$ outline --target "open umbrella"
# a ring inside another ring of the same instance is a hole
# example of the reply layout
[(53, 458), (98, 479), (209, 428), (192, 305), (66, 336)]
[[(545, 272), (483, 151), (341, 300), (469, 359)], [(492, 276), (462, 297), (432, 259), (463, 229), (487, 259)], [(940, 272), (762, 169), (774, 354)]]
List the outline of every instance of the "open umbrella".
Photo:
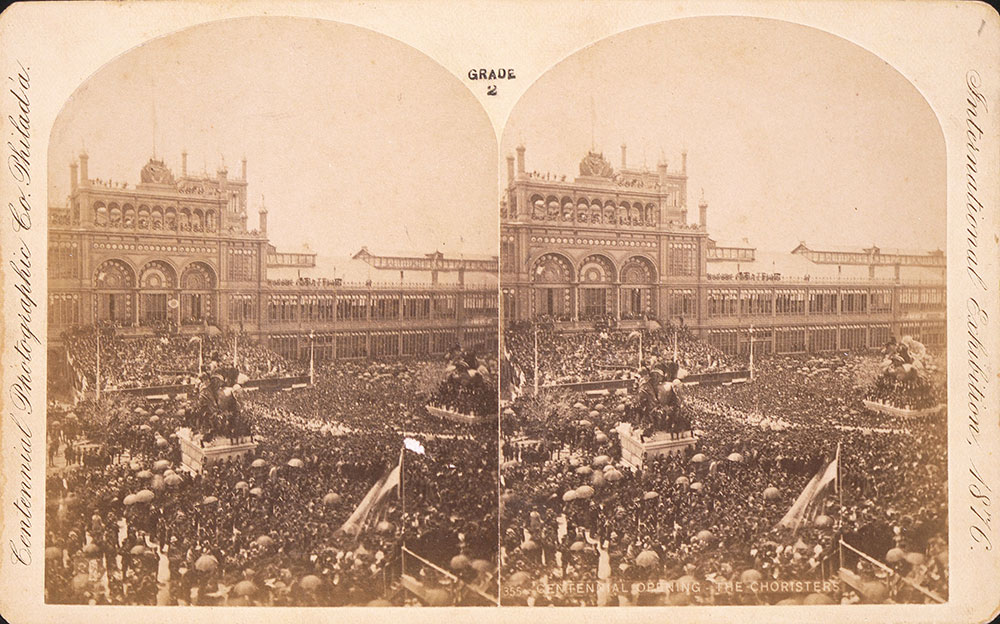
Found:
[(450, 567), (454, 570), (461, 570), (465, 569), (469, 567), (471, 563), (470, 559), (464, 554), (458, 554), (451, 558)]
[(623, 474), (616, 469), (608, 472), (605, 476), (606, 480), (613, 483), (619, 481), (623, 478)]
[(700, 463), (704, 462), (708, 459), (707, 458), (704, 454), (700, 453), (698, 453), (693, 456), (690, 461), (694, 463)]
[(583, 475), (588, 475), (592, 473), (593, 469), (589, 466), (580, 466), (575, 470), (576, 474)]
[(577, 498), (577, 494), (575, 490), (569, 490), (563, 494), (562, 499), (565, 502), (569, 502), (574, 500)]
[(493, 572), (497, 570), (497, 566), (489, 561), (482, 559), (475, 559), (470, 564), (472, 568), (481, 573)]
[(779, 489), (773, 486), (769, 486), (764, 490), (763, 494), (765, 499), (770, 500), (775, 500), (779, 498), (781, 494)]
[(643, 500), (650, 500), (655, 499), (659, 497), (659, 493), (655, 491), (647, 491), (643, 496)]
[(253, 496), (258, 497), (262, 496), (262, 489), (259, 487), (254, 487), (249, 490), (249, 493)]
[(918, 552), (908, 552), (904, 557), (907, 562), (914, 566), (923, 564), (925, 560), (924, 555)]
[(832, 518), (830, 516), (823, 514), (819, 514), (814, 520), (814, 525), (818, 527), (824, 528), (832, 526), (833, 522)]
[(896, 547), (889, 550), (886, 555), (886, 560), (890, 563), (895, 563), (903, 560), (905, 556), (905, 552), (901, 548)]
[(218, 498), (214, 496), (205, 496), (202, 502), (203, 505), (212, 505), (218, 502)]
[(730, 454), (727, 458), (730, 461), (739, 463), (744, 461), (744, 458), (742, 454), (735, 452)]
[(82, 551), (85, 556), (90, 559), (95, 559), (99, 557), (101, 553), (100, 548), (94, 543), (89, 543), (83, 547)]
[(261, 458), (257, 458), (256, 460), (255, 458), (251, 464), (251, 467), (256, 468), (261, 468), (267, 466), (267, 462), (265, 460)]
[(758, 570), (754, 569), (747, 569), (741, 573), (740, 578), (741, 582), (747, 583), (754, 582), (762, 580), (763, 576)]
[(695, 537), (698, 541), (704, 542), (708, 542), (712, 540), (714, 536), (711, 532), (706, 529), (703, 529), (696, 534)]
[(341, 497), (339, 494), (332, 492), (328, 492), (322, 499), (324, 504), (331, 505), (337, 504), (341, 501)]
[(703, 484), (700, 482), (696, 482), (689, 485), (690, 489), (695, 491), (699, 491), (703, 489)]
[(237, 482), (234, 486), (235, 491), (236, 490), (248, 490), (249, 486), (247, 482), (242, 480)]
[(137, 501), (135, 495), (130, 494), (123, 497), (123, 504), (126, 506), (130, 506), (134, 505)]
[(233, 590), (236, 596), (244, 597), (245, 596), (251, 596), (257, 591), (257, 587), (251, 580), (242, 580), (236, 584)]
[(170, 462), (165, 459), (161, 459), (154, 462), (152, 470), (155, 472), (162, 472), (166, 470), (166, 469), (170, 467)]
[(570, 545), (570, 550), (576, 552), (582, 551), (585, 549), (585, 545), (583, 541), (577, 540)]
[(575, 489), (577, 498), (584, 499), (590, 498), (594, 495), (595, 491), (593, 487), (589, 485), (582, 485)]
[(195, 563), (195, 569), (202, 572), (210, 572), (215, 570), (218, 566), (218, 562), (216, 558), (209, 554), (204, 554), (198, 558)]
[(591, 484), (596, 487), (602, 487), (606, 482), (606, 477), (604, 473), (600, 472), (594, 472), (591, 478)]
[(157, 438), (155, 443), (157, 447), (162, 448), (166, 447), (169, 445), (169, 441), (166, 439), (162, 437), (158, 438)]
[(45, 549), (45, 556), (46, 560), (61, 560), (63, 555), (63, 551), (59, 548), (54, 546), (50, 546)]
[(530, 577), (528, 573), (523, 571), (518, 571), (511, 575), (508, 580), (508, 584), (514, 587), (519, 587), (525, 584), (530, 581)]
[(135, 494), (135, 501), (139, 503), (148, 503), (154, 500), (155, 496), (154, 492), (148, 489), (144, 489)]
[(254, 541), (257, 545), (265, 547), (269, 546), (273, 544), (273, 540), (270, 536), (266, 535), (261, 535)]
[(296, 468), (302, 468), (304, 464), (302, 460), (297, 458), (291, 458), (287, 463), (288, 466)]
[(604, 443), (608, 442), (609, 439), (607, 435), (603, 433), (599, 433), (595, 435), (595, 441), (600, 444), (604, 444)]
[(611, 460), (608, 455), (599, 455), (592, 460), (592, 465), (595, 467), (602, 467), (609, 464)]
[(636, 564), (641, 567), (646, 568), (656, 566), (659, 562), (659, 555), (654, 551), (646, 550), (639, 553), (636, 557)]
[(175, 474), (171, 474), (164, 477), (164, 481), (166, 485), (173, 487), (182, 484), (182, 479), (179, 475)]
[(154, 476), (153, 475), (152, 471), (148, 470), (143, 470), (138, 473), (137, 474), (136, 476), (141, 479), (150, 479)]
[(319, 577), (310, 574), (305, 576), (301, 579), (300, 584), (302, 588), (308, 591), (313, 591), (319, 588), (322, 583), (321, 579)]

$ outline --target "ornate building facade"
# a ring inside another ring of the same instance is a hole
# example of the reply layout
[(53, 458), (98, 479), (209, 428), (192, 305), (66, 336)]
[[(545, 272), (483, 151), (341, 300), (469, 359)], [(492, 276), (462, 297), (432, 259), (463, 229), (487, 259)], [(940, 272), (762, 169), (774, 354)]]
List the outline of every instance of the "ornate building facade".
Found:
[[(248, 230), (246, 160), (238, 179), (231, 179), (223, 166), (214, 177), (189, 175), (184, 153), (180, 176), (175, 177), (162, 160), (150, 159), (140, 172), (140, 183), (134, 186), (89, 178), (89, 157), (85, 152), (70, 167), (70, 193), (66, 206), (49, 209), (49, 342), (57, 347), (66, 328), (113, 323), (122, 335), (150, 333), (156, 328), (195, 333), (211, 328), (244, 330), (288, 357), (307, 357), (311, 343), (318, 358), (348, 358), (418, 356), (444, 352), (456, 343), (496, 350), (498, 308), (496, 287), (374, 280), (354, 284), (334, 279), (269, 279), (269, 271), (315, 266), (315, 254), (279, 253), (267, 240), (267, 209), (259, 208), (259, 230)], [(436, 257), (443, 270), (466, 271), (464, 262)], [(394, 279), (396, 271), (387, 271), (385, 280)], [(413, 259), (426, 264), (427, 256)]]
[(931, 346), (943, 346), (945, 339), (945, 258), (943, 252), (888, 251), (873, 247), (865, 250), (814, 250), (802, 244), (792, 252), (763, 261), (749, 244), (724, 245), (708, 237), (708, 202), (700, 200), (696, 222), (688, 223), (686, 154), (682, 154), (680, 170), (672, 170), (662, 161), (655, 170), (628, 167), (623, 144), (620, 167), (616, 170), (602, 154), (590, 152), (581, 160), (578, 177), (545, 175), (526, 170), (524, 145), (507, 158), (507, 187), (501, 206), (501, 238), (500, 259), (502, 311), (507, 322), (547, 317), (566, 330), (588, 328), (596, 317), (611, 316), (628, 326), (651, 318), (683, 324), (729, 353), (747, 352), (751, 339), (759, 352), (812, 352), (880, 346), (891, 336), (911, 335)]

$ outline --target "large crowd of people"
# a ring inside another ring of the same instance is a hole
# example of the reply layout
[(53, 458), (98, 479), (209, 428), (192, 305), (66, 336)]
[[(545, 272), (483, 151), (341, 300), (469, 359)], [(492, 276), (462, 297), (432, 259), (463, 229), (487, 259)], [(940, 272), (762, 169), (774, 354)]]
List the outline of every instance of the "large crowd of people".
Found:
[(515, 368), (521, 372), (528, 383), (534, 383), (535, 337), (537, 329), (539, 384), (545, 385), (630, 377), (639, 366), (640, 346), (640, 334), (643, 362), (647, 363), (651, 353), (673, 360), (676, 341), (677, 362), (680, 366), (693, 373), (728, 370), (735, 366), (736, 360), (696, 336), (686, 328), (667, 325), (659, 329), (592, 331), (573, 333), (558, 332), (544, 324), (522, 323), (505, 330), (505, 347)]
[[(867, 411), (862, 402), (880, 376), (878, 352), (828, 357), (772, 355), (757, 359), (754, 379), (741, 383), (681, 388), (683, 407), (692, 417), (693, 438), (684, 453), (649, 458), (635, 471), (622, 463), (622, 425), (635, 399), (624, 390), (604, 395), (554, 391), (518, 396), (502, 413), (501, 567), (503, 604), (520, 605), (738, 604), (857, 602), (931, 602), (948, 597), (946, 420), (942, 417), (908, 419)], [(840, 491), (823, 498), (815, 516), (796, 529), (779, 524), (808, 482), (836, 458)], [(597, 364), (610, 353), (601, 337), (552, 336), (545, 353), (561, 353), (584, 366)], [(936, 368), (929, 376), (936, 397), (943, 398), (944, 373)], [(672, 343), (658, 345), (662, 359), (672, 358)]]
[[(188, 471), (177, 435), (193, 425), (203, 397), (151, 402), (141, 397), (119, 394), (81, 401), (68, 412), (50, 411), (46, 570), (46, 600), (51, 603), (90, 604), (253, 605), (482, 604), (497, 593), (497, 455), (495, 425), (467, 425), (436, 419), (425, 411), (426, 392), (415, 391), (427, 362), (336, 362), (318, 366), (315, 385), (290, 390), (241, 392), (239, 422), (246, 422), (257, 448), (241, 456)], [(398, 483), (359, 525), (348, 521), (377, 484), (395, 472)], [(257, 371), (281, 360), (259, 346), (242, 345)], [(424, 588), (419, 598), (400, 584), (404, 573)]]
[(98, 370), (98, 341), (100, 345), (100, 378), (102, 391), (184, 383), (191, 383), (199, 374), (199, 358), (203, 368), (213, 358), (232, 363), (234, 348), (237, 355), (235, 367), (252, 379), (284, 376), (303, 373), (303, 364), (289, 361), (244, 334), (214, 332), (201, 335), (178, 334), (165, 329), (148, 334), (124, 335), (113, 325), (97, 327), (81, 327), (67, 331), (62, 337), (67, 349), (67, 360), (89, 389), (96, 387)]

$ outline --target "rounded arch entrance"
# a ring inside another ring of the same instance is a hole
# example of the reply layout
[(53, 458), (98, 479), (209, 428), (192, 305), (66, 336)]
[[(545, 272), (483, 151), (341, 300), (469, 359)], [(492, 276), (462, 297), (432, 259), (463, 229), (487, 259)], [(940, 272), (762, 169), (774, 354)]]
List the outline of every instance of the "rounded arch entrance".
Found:
[(217, 315), (218, 303), (215, 299), (216, 277), (214, 269), (204, 262), (196, 261), (187, 265), (181, 274), (180, 287), (181, 325), (211, 323)]
[(572, 292), (574, 277), (574, 272), (572, 264), (565, 256), (555, 253), (546, 253), (535, 260), (531, 268), (531, 275), (533, 300), (532, 304), (534, 316), (549, 316), (557, 320), (570, 320), (573, 316), (573, 303)]
[(656, 307), (656, 288), (657, 276), (654, 264), (650, 259), (643, 256), (632, 256), (623, 264), (621, 272), (621, 319), (635, 319), (648, 318), (655, 315)]
[(114, 258), (103, 261), (98, 267), (94, 274), (95, 302), (95, 317), (99, 322), (110, 323), (117, 325), (131, 325), (134, 321), (136, 278), (134, 269), (124, 260)]
[(580, 292), (579, 297), (580, 303), (579, 320), (593, 320), (615, 313), (615, 284), (617, 280), (617, 270), (612, 260), (601, 254), (591, 254), (583, 259), (580, 266)]
[(176, 319), (175, 314), (179, 304), (176, 295), (177, 283), (176, 272), (170, 264), (161, 260), (153, 260), (146, 263), (140, 271), (139, 284), (139, 299), (138, 316), (139, 324), (148, 326), (162, 324)]

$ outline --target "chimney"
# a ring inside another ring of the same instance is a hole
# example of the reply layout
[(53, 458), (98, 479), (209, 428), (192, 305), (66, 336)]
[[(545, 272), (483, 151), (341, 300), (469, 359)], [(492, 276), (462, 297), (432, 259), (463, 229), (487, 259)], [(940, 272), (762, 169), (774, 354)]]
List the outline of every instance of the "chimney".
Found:
[(182, 151), (181, 172), (182, 177), (187, 177), (187, 153), (186, 149)]
[(89, 177), (89, 172), (88, 163), (89, 157), (85, 151), (79, 155), (80, 167), (80, 186), (89, 186), (90, 182)]
[(525, 173), (525, 146), (522, 144), (517, 146), (516, 150), (517, 154), (517, 174), (520, 176)]
[(687, 168), (686, 164), (687, 162), (687, 149), (683, 150), (681, 155), (682, 157), (682, 173), (686, 174)]
[(515, 175), (515, 161), (514, 156), (510, 155), (506, 156), (507, 166), (507, 170), (508, 184), (514, 183)]
[(661, 187), (665, 187), (667, 183), (668, 171), (668, 163), (662, 159), (658, 162), (657, 167), (659, 180)]
[(241, 180), (246, 182), (247, 178), (247, 160), (245, 154), (241, 161)]
[(707, 228), (707, 217), (708, 203), (703, 197), (699, 203), (699, 223), (702, 228)]
[(263, 201), (263, 195), (261, 207), (259, 211), (259, 230), (262, 235), (266, 237), (267, 233), (267, 216), (268, 212), (265, 205)]
[(225, 190), (228, 186), (228, 171), (224, 164), (217, 172), (218, 180), (219, 178), (221, 188)]
[(622, 170), (626, 169), (627, 165), (626, 152), (627, 154), (627, 147), (624, 142), (621, 146), (621, 168)]
[(70, 184), (71, 192), (75, 192), (77, 188), (78, 184), (78, 166), (76, 161), (72, 161), (70, 165)]

